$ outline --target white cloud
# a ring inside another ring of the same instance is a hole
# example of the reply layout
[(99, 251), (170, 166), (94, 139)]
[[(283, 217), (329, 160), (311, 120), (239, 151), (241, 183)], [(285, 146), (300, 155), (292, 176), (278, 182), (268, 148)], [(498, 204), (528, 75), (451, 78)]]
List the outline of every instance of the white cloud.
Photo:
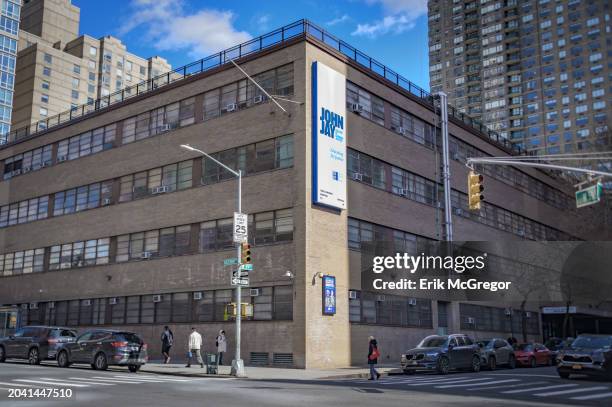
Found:
[(345, 14), (340, 17), (335, 18), (327, 22), (326, 23), (327, 26), (334, 26), (345, 22), (351, 19), (350, 18), (347, 14)]
[(358, 24), (356, 29), (352, 33), (352, 35), (361, 36), (366, 36), (372, 38), (389, 33), (394, 34), (398, 34), (412, 29), (415, 25), (417, 19), (423, 15), (427, 14), (427, 0), (364, 0), (370, 5), (379, 5), (383, 8), (384, 14), (384, 18), (371, 22), (362, 24)]
[(200, 58), (245, 41), (252, 37), (249, 33), (237, 30), (232, 24), (235, 17), (234, 12), (211, 9), (202, 9), (189, 12), (185, 9), (183, 0), (133, 0), (131, 4), (133, 11), (128, 20), (119, 30), (119, 36), (141, 27), (145, 32), (144, 37), (155, 48), (161, 51), (178, 50), (185, 50), (191, 58)]

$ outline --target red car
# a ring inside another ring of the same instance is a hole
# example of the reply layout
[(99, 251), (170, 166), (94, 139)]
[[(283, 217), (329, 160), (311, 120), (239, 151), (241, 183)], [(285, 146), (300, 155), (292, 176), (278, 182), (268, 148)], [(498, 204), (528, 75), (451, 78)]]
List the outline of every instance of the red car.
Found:
[(540, 365), (551, 366), (551, 351), (543, 345), (538, 343), (524, 343), (516, 346), (514, 353), (517, 365), (527, 366), (534, 368)]

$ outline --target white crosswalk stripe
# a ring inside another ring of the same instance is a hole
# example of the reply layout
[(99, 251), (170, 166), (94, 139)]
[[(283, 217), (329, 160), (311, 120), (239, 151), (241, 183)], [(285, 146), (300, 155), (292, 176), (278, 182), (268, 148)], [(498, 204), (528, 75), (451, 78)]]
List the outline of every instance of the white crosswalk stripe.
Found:
[(518, 387), (529, 386), (543, 384), (548, 382), (542, 381), (538, 381), (540, 382), (526, 382), (508, 385), (504, 384), (505, 385), (501, 385), (489, 387), (486, 387), (470, 388), (466, 390), (484, 390), (505, 389), (514, 388)]
[(448, 388), (463, 387), (484, 386), (494, 384), (506, 383), (520, 381), (517, 379), (506, 379), (502, 380), (497, 380), (480, 383), (457, 384), (434, 386), (437, 388), (443, 389)]
[(597, 387), (593, 387), (574, 389), (557, 391), (540, 393), (533, 394), (536, 396), (542, 397), (568, 394), (580, 392), (595, 391), (603, 390), (607, 390), (610, 388), (608, 387), (601, 386)]
[(14, 386), (21, 387), (41, 387), (30, 384), (23, 384), (11, 382), (0, 382), (0, 385), (4, 385), (11, 386), (16, 387)]
[(577, 384), (561, 384), (563, 385), (558, 385), (544, 386), (540, 387), (523, 389), (504, 391), (501, 393), (506, 394), (513, 394), (529, 392), (536, 391), (552, 389), (559, 388), (575, 387), (579, 385)]
[(104, 379), (99, 379), (83, 377), (82, 378), (76, 377), (70, 377), (67, 379), (74, 380), (88, 382), (99, 384), (112, 385), (120, 384), (123, 382), (120, 382), (113, 380), (112, 381)]
[(160, 383), (165, 382), (188, 382), (192, 380), (184, 379), (172, 379), (160, 377), (154, 378), (145, 377), (131, 376), (126, 376), (116, 375), (112, 377), (133, 381), (150, 382)]
[[(52, 378), (42, 377), (41, 380), (43, 380), (55, 382), (65, 382), (68, 380), (63, 379), (56, 379)], [(95, 384), (103, 386), (112, 386), (113, 384), (106, 383), (94, 382), (89, 381), (89, 382), (80, 383), (83, 384)], [(75, 378), (70, 378), (69, 380), (77, 380), (76, 383), (79, 383), (79, 381), (83, 381), (83, 379)]]
[(430, 385), (443, 384), (441, 383), (448, 384), (458, 384), (484, 381), (488, 380), (492, 380), (491, 379), (490, 377), (486, 377), (482, 378), (478, 378), (462, 380), (458, 380), (454, 379), (442, 382), (441, 381), (429, 382), (412, 383), (406, 384), (409, 386), (423, 386)]
[(604, 398), (608, 397), (612, 398), (612, 392), (608, 392), (606, 393), (602, 393), (591, 395), (572, 397), (570, 398), (573, 400), (592, 400)]
[(121, 384), (138, 384), (142, 383), (141, 381), (125, 380), (122, 379), (109, 377), (93, 376), (92, 379), (96, 380), (107, 381), (116, 383)]
[(61, 382), (45, 381), (41, 380), (19, 379), (15, 379), (15, 381), (27, 383), (43, 384), (47, 385), (51, 385), (67, 387), (90, 387), (90, 385)]

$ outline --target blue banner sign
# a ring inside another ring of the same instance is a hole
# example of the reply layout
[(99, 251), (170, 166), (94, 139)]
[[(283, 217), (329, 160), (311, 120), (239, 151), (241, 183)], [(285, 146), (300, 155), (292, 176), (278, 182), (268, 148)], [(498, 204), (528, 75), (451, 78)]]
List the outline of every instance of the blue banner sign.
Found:
[(334, 315), (336, 312), (336, 280), (334, 276), (329, 276), (325, 275), (323, 278), (323, 315)]

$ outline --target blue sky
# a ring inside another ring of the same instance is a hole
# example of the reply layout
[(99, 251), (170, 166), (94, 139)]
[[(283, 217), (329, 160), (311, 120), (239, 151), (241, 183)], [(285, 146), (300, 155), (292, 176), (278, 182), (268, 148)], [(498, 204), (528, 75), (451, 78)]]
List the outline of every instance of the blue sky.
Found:
[(307, 18), (369, 55), (382, 62), (419, 86), (429, 90), (426, 0), (293, 0), (289, 2), (277, 0), (246, 1), (186, 0), (72, 0), (81, 10), (81, 33), (97, 37), (110, 34), (119, 37), (127, 46), (129, 51), (144, 57), (155, 55), (164, 56), (175, 68), (302, 18)]

